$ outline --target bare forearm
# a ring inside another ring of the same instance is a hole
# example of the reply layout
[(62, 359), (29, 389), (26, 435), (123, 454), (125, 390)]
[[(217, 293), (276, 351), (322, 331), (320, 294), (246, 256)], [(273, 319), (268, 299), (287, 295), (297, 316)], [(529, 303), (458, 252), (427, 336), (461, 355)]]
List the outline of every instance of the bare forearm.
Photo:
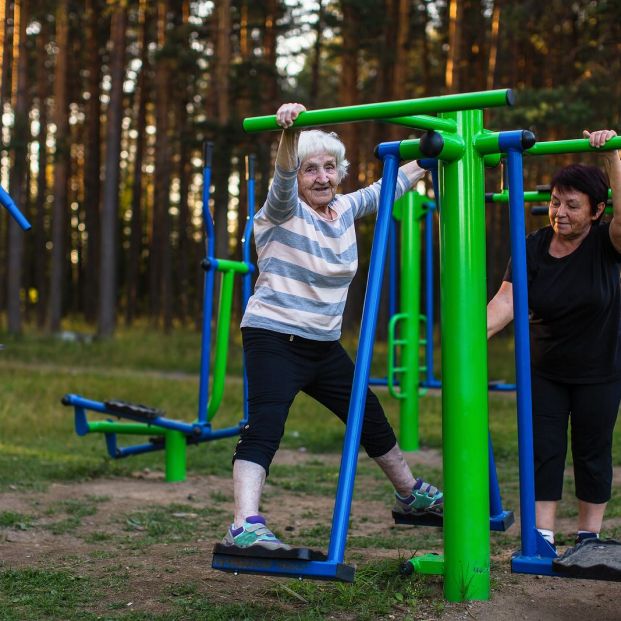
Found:
[(299, 130), (295, 129), (287, 129), (282, 132), (277, 154), (276, 159), (276, 163), (282, 170), (291, 171), (296, 169), (298, 165), (298, 149)]
[(490, 302), (487, 307), (487, 338), (489, 339), (509, 324), (513, 319), (513, 307), (512, 284), (505, 281), (498, 292)]

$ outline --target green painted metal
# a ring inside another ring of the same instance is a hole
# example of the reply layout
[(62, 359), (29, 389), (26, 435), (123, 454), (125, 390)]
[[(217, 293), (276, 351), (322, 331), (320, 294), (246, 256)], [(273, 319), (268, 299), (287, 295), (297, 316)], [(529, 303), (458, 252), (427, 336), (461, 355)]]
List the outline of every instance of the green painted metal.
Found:
[(416, 116), (406, 116), (388, 119), (385, 119), (385, 122), (418, 129), (454, 132), (456, 131), (456, 125), (451, 120), (438, 118), (438, 117), (422, 115), (418, 115)]
[(443, 139), (444, 143), (441, 153), (437, 157), (437, 159), (446, 162), (452, 162), (460, 159), (464, 156), (465, 146), (464, 139), (459, 135), (453, 135), (440, 132)]
[(240, 274), (244, 274), (248, 273), (249, 269), (248, 265), (243, 262), (225, 259), (217, 259), (217, 267), (218, 271), (225, 272), (232, 272)]
[(110, 421), (93, 421), (87, 423), (89, 432), (100, 433), (115, 433), (129, 435), (158, 435), (163, 436), (166, 430), (162, 427), (140, 423), (126, 423)]
[(401, 159), (406, 160), (410, 160), (421, 159), (425, 157), (420, 148), (420, 139), (415, 139), (413, 140), (404, 140), (400, 142), (399, 147), (399, 154)]
[[(220, 406), (223, 397), (228, 353), (229, 333), (231, 321), (235, 270), (223, 272), (221, 284), (215, 347), (214, 364), (212, 377), (211, 396), (208, 405), (207, 418), (210, 422)], [(232, 262), (219, 261), (219, 266)]]
[(412, 566), (415, 572), (417, 573), (429, 575), (444, 575), (445, 561), (444, 556), (436, 554), (430, 553), (420, 556), (414, 557), (408, 561)]
[[(399, 338), (397, 328), (398, 324), (406, 321), (408, 317), (408, 313), (395, 313), (388, 322), (387, 347), (388, 352), (387, 361), (387, 386), (390, 396), (398, 400), (404, 400), (406, 396), (401, 386), (397, 384), (398, 377), (406, 371), (406, 367), (397, 365), (397, 353), (399, 349), (405, 346), (406, 342), (404, 338)], [(401, 434), (404, 428), (401, 427)]]
[(555, 141), (539, 142), (529, 149), (524, 151), (524, 155), (539, 155), (562, 154), (586, 152), (596, 152), (621, 149), (621, 136), (617, 136), (607, 141), (604, 146), (597, 148), (591, 147), (588, 139), (576, 139)]
[(500, 153), (493, 154), (487, 155), (483, 158), (485, 167), (493, 168), (499, 165), (502, 157)]
[(458, 132), (465, 142), (465, 155), (456, 161), (439, 164), (440, 191), (442, 198), (440, 226), (441, 316), (443, 397), (442, 401), (444, 484), (445, 499), (444, 514), (445, 574), (444, 593), (448, 601), (479, 600), (489, 599), (490, 590), (490, 556), (488, 470), (488, 420), (485, 245), (484, 174), (483, 158), (474, 150), (473, 139), (483, 128), (483, 112), (478, 110), (445, 114), (457, 122)]
[[(550, 201), (551, 195), (549, 191), (524, 191), (524, 202), (533, 202), (544, 203)], [(508, 203), (509, 199), (509, 192), (507, 190), (501, 192), (492, 194), (492, 201), (498, 203)], [(608, 189), (608, 199), (612, 198), (612, 190)]]
[(186, 480), (186, 468), (187, 458), (186, 460), (187, 447), (186, 436), (182, 432), (168, 429), (165, 432), (165, 480), (168, 482), (181, 482)]
[(400, 405), (400, 447), (406, 451), (415, 451), (419, 449), (419, 400), (418, 389), (420, 377), (419, 362), (420, 315), (421, 227), (421, 220), (425, 212), (423, 205), (428, 199), (417, 192), (413, 191), (405, 194), (400, 200), (402, 206), (400, 262), (400, 300), (401, 312), (407, 315), (404, 325), (403, 339), (406, 343), (402, 349), (401, 364), (406, 370), (400, 381), (401, 391), (405, 396)]
[[(301, 112), (294, 123), (294, 127), (307, 127), (363, 121), (381, 120), (415, 115), (504, 106), (512, 103), (512, 93), (508, 88), (489, 91), (484, 91), (389, 102), (382, 102)], [(243, 124), (244, 131), (251, 133), (282, 130), (276, 120), (276, 115), (245, 118)]]

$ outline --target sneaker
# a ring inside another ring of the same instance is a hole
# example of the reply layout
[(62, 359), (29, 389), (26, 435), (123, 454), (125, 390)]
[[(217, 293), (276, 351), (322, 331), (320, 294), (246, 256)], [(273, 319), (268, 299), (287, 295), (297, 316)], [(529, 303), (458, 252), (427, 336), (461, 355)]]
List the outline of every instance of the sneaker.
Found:
[(577, 533), (575, 540), (575, 545), (579, 544), (586, 540), (593, 539), (599, 539), (599, 534), (594, 532), (582, 531)]
[(221, 543), (226, 546), (235, 546), (241, 548), (248, 548), (252, 546), (259, 546), (267, 550), (291, 550), (291, 546), (282, 543), (270, 530), (266, 525), (265, 519), (259, 515), (247, 517), (244, 525), (238, 528), (233, 528), (233, 525), (229, 528), (226, 535)]
[(404, 515), (413, 515), (430, 512), (442, 515), (443, 511), (443, 493), (435, 487), (419, 478), (416, 482), (409, 497), (403, 497), (395, 492), (396, 502), (392, 512)]

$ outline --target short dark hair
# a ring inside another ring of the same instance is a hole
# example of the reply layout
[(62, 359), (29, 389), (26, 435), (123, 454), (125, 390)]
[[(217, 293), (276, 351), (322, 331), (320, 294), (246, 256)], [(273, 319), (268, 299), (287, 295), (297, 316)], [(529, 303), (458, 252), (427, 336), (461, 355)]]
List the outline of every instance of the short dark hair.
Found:
[(553, 177), (550, 185), (551, 191), (557, 188), (562, 191), (575, 190), (582, 192), (588, 196), (590, 202), (592, 215), (596, 215), (598, 204), (602, 203), (606, 204), (608, 199), (608, 193), (609, 185), (607, 177), (601, 169), (595, 166), (580, 164), (573, 164), (563, 168), (556, 173)]

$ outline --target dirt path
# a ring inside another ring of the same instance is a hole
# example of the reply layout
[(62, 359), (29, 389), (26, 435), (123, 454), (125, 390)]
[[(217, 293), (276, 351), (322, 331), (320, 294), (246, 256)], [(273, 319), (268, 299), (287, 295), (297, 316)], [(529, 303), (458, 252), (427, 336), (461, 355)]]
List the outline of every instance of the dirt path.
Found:
[[(281, 583), (279, 579), (257, 576), (237, 577), (210, 570), (212, 545), (221, 535), (233, 507), (229, 478), (210, 476), (194, 476), (184, 483), (166, 484), (159, 473), (143, 472), (130, 478), (97, 480), (72, 484), (53, 484), (44, 492), (10, 491), (0, 496), (0, 512), (29, 516), (28, 522), (0, 529), (0, 568), (56, 568), (98, 578), (120, 571), (124, 575), (127, 608), (149, 614), (167, 612), (167, 603), (158, 594), (198, 581), (198, 589), (213, 601), (226, 602), (232, 591), (246, 602), (262, 601), (268, 588)], [(492, 597), (490, 601), (465, 604), (447, 604), (443, 611), (427, 610), (422, 618), (447, 621), (477, 619), (481, 621), (512, 621), (516, 619), (577, 621), (612, 621), (621, 619), (621, 585), (617, 583), (547, 578), (511, 574), (508, 569), (510, 556), (519, 532), (515, 525), (512, 529), (513, 540), (494, 561)], [(270, 490), (268, 485), (265, 510), (273, 523), (281, 525), (293, 536), (303, 527), (325, 529), (330, 524), (333, 499), (329, 497)], [(365, 519), (354, 519), (351, 535), (364, 538), (386, 534), (386, 502), (354, 501), (352, 516)], [(141, 544), (149, 534), (150, 526), (144, 512), (146, 507), (156, 512), (159, 507), (169, 512), (168, 517), (176, 525), (147, 545)], [(363, 561), (395, 556), (394, 550), (348, 548), (348, 553)], [(433, 451), (424, 451), (409, 460), (415, 461), (440, 465), (439, 455)], [(300, 453), (283, 450), (278, 456), (279, 464), (300, 463)], [(397, 610), (388, 619), (407, 619), (409, 613)], [(328, 455), (318, 457), (328, 463), (338, 464), (338, 456)], [(92, 612), (104, 611), (109, 604), (104, 597)], [(84, 514), (72, 523), (72, 513), (80, 506)], [(115, 544), (123, 549), (122, 563), (114, 552)], [(334, 616), (343, 620), (352, 616)]]

